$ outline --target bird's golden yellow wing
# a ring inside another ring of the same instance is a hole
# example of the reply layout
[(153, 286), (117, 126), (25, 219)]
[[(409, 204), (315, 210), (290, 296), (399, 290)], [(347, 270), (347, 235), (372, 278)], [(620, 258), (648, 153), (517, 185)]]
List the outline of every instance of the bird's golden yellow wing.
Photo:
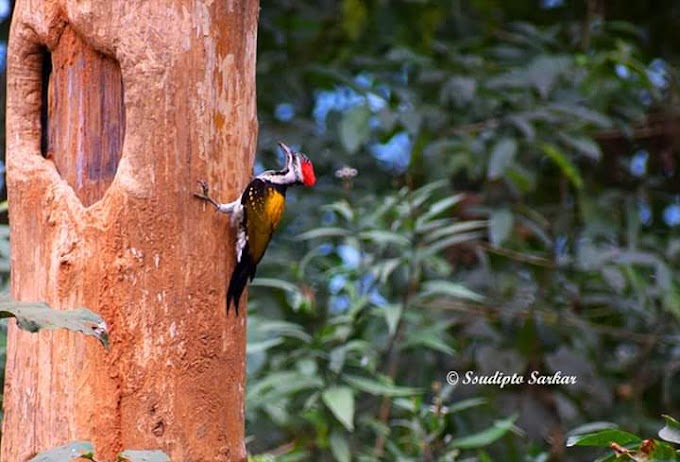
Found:
[(256, 265), (262, 259), (274, 232), (277, 228), (281, 220), (285, 207), (285, 194), (274, 186), (268, 185), (256, 180), (252, 182), (244, 198), (244, 204), (245, 224), (248, 238), (247, 247), (252, 260)]

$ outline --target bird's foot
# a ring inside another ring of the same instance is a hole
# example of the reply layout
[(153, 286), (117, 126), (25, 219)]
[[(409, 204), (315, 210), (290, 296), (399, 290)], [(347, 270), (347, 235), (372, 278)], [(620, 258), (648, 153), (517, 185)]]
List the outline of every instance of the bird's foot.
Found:
[(198, 182), (201, 188), (201, 193), (194, 193), (194, 196), (202, 200), (206, 201), (210, 203), (217, 208), (219, 208), (219, 203), (215, 200), (209, 196), (209, 187), (207, 181), (203, 180), (199, 180)]

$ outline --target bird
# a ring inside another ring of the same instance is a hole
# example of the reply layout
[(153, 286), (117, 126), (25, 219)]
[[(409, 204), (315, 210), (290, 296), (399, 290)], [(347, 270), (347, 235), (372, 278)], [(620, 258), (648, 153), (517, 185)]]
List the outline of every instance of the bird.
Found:
[(226, 300), (226, 311), (228, 316), (230, 305), (234, 305), (236, 316), (239, 316), (239, 304), (241, 296), (248, 282), (253, 280), (258, 265), (264, 255), (273, 235), (280, 223), (285, 207), (285, 199), (286, 191), (289, 186), (302, 185), (310, 187), (317, 183), (313, 164), (305, 154), (295, 151), (282, 142), (277, 143), (285, 154), (285, 166), (280, 170), (268, 170), (254, 177), (245, 188), (241, 195), (232, 202), (220, 203), (209, 195), (209, 187), (206, 181), (199, 181), (201, 193), (194, 193), (194, 196), (213, 205), (218, 212), (231, 215), (231, 226), (236, 230), (235, 251), (235, 267), (228, 286)]

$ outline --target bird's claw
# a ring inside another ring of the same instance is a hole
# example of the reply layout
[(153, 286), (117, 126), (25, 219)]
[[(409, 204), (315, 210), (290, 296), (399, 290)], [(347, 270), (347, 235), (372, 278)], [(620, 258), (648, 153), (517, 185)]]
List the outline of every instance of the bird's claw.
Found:
[(201, 188), (201, 192), (199, 193), (194, 193), (194, 196), (198, 198), (206, 200), (209, 199), (209, 188), (208, 184), (206, 180), (198, 180), (198, 182)]
[(218, 202), (209, 195), (209, 187), (207, 181), (203, 180), (199, 180), (198, 182), (201, 187), (201, 193), (194, 193), (194, 196), (200, 199), (208, 202), (218, 209), (219, 209), (220, 205)]
[(199, 180), (199, 183), (202, 189), (202, 191), (203, 195), (208, 196), (209, 194), (209, 188), (208, 184), (206, 180)]

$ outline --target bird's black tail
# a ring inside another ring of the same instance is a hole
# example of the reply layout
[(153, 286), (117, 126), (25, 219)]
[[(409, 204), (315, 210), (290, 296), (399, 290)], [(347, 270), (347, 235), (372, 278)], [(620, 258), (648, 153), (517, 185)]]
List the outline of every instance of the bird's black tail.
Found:
[(229, 286), (227, 291), (226, 310), (228, 315), (229, 311), (230, 305), (233, 302), (235, 308), (236, 316), (239, 316), (239, 303), (243, 292), (250, 278), (251, 282), (254, 277), (256, 266), (247, 255), (243, 255), (241, 261), (237, 262), (236, 266), (232, 274)]

